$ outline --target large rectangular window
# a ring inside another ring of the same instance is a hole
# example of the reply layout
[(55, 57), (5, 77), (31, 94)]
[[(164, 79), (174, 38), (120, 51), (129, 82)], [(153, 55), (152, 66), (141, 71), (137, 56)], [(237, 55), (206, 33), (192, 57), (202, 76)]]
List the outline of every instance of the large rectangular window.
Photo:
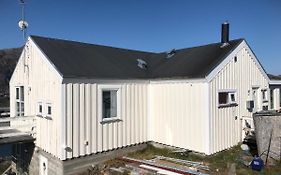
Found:
[(24, 87), (22, 86), (18, 86), (20, 87), (16, 87), (16, 116), (24, 116)]
[(236, 92), (234, 91), (221, 91), (223, 92), (219, 92), (218, 95), (218, 105), (221, 106), (229, 106), (237, 104), (236, 99)]
[(121, 102), (120, 97), (121, 87), (117, 85), (100, 85), (99, 88), (99, 115), (102, 122), (115, 121), (120, 119), (121, 111), (120, 112), (121, 106)]

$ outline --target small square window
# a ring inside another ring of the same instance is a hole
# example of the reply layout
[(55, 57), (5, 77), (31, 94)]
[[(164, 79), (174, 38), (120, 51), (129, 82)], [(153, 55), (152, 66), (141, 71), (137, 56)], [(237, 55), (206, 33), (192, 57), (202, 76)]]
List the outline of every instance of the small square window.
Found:
[(228, 93), (226, 92), (220, 92), (219, 95), (219, 104), (227, 104), (228, 102)]
[(236, 64), (237, 60), (237, 56), (234, 57), (234, 61)]

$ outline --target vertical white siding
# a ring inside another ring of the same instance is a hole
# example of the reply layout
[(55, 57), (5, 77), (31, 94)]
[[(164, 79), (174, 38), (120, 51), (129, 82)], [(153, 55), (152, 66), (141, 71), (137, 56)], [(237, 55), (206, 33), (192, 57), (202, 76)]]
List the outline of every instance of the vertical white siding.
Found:
[[(36, 117), (36, 139), (35, 144), (44, 150), (60, 158), (61, 150), (61, 115), (62, 111), (61, 104), (61, 99), (62, 79), (58, 73), (51, 65), (48, 61), (45, 56), (31, 40), (28, 41), (25, 47), (25, 52), (21, 56), (16, 67), (10, 82), (10, 97), (11, 117), (15, 117), (15, 86), (24, 86), (24, 108), (25, 116), (35, 116), (37, 113), (37, 102), (42, 101), (44, 105), (43, 107), (43, 111), (46, 115), (47, 109), (46, 103), (51, 103), (52, 107), (52, 113), (51, 120), (44, 118)], [(13, 125), (13, 122), (10, 124)]]
[(105, 123), (102, 123), (98, 116), (98, 86), (102, 84), (86, 84), (82, 83), (76, 84), (69, 83), (64, 85), (65, 89), (65, 97), (64, 102), (67, 107), (65, 119), (66, 127), (65, 132), (66, 137), (64, 141), (67, 147), (69, 147), (73, 150), (68, 152), (62, 147), (62, 151), (67, 156), (62, 158), (63, 160), (68, 158), (77, 157), (94, 153), (113, 149), (134, 144), (142, 143), (147, 141), (147, 127), (146, 123), (147, 111), (147, 84), (137, 84), (139, 83), (131, 84), (120, 84), (121, 89), (121, 121), (117, 121)]
[(206, 102), (208, 95), (208, 83), (178, 83), (154, 83), (150, 84), (150, 113), (149, 117), (150, 127), (150, 138), (154, 141), (165, 144), (178, 147), (194, 150), (199, 152), (208, 153), (209, 151), (207, 146), (209, 142), (207, 133), (206, 122), (208, 122), (208, 106)]
[[(268, 88), (268, 83), (266, 77), (263, 76), (262, 71), (258, 68), (257, 64), (246, 49), (243, 48), (236, 54), (237, 58), (237, 62), (234, 61), (234, 57), (211, 81), (210, 84), (211, 102), (210, 100), (211, 107), (210, 105), (211, 117), (210, 115), (211, 127), (210, 131), (211, 133), (211, 154), (225, 149), (235, 145), (242, 139), (242, 125), (242, 116), (252, 117), (252, 115), (246, 108), (246, 101), (251, 99), (251, 90), (253, 86), (259, 86), (258, 96), (260, 102), (261, 94), (261, 89)], [(237, 98), (238, 106), (226, 107), (218, 108), (218, 90), (226, 90), (228, 89), (237, 90)], [(262, 104), (261, 101), (258, 105), (258, 110), (262, 110)], [(236, 119), (235, 117), (239, 117)]]

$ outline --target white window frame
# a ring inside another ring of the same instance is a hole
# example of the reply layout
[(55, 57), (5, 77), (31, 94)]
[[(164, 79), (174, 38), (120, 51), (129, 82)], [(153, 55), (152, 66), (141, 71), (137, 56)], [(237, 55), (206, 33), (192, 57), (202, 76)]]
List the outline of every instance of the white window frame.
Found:
[[(38, 101), (37, 104), (37, 115), (40, 116), (44, 116), (44, 105), (43, 101)], [(42, 112), (39, 111), (39, 106), (42, 105)]]
[[(46, 105), (46, 117), (47, 117), (51, 118), (53, 114), (53, 110), (52, 103), (47, 102)], [(49, 106), (51, 109), (51, 114), (48, 114), (49, 110), (48, 111)]]
[[(225, 107), (234, 106), (238, 104), (237, 101), (237, 91), (235, 90), (219, 90), (217, 94), (218, 99), (217, 104), (218, 102), (218, 107)], [(227, 103), (223, 104), (220, 104), (219, 94), (221, 93), (227, 93)], [(232, 101), (231, 96), (234, 95), (235, 101)]]
[[(25, 112), (24, 108), (25, 110), (24, 105), (25, 104), (24, 101), (25, 96), (24, 93), (24, 86), (16, 86), (15, 89), (16, 92), (15, 93), (15, 116), (19, 117), (24, 116), (25, 113), (24, 110)], [(19, 103), (19, 112), (17, 109), (17, 103)], [(18, 99), (17, 96), (17, 88), (19, 93), (18, 95)], [(23, 95), (23, 100), (21, 95), (22, 93)], [(21, 93), (21, 87), (22, 89), (23, 92)], [(22, 104), (23, 106), (23, 111), (22, 108)]]
[[(102, 123), (105, 122), (120, 121), (121, 119), (121, 85), (99, 85), (98, 88), (98, 114), (99, 118)], [(110, 91), (112, 90), (117, 91), (117, 116), (115, 117), (107, 118), (103, 118), (103, 91)]]

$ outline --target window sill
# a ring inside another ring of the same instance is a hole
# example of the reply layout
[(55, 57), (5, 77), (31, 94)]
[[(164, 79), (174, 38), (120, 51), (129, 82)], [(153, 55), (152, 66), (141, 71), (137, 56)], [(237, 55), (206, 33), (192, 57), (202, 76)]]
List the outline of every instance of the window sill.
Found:
[(36, 115), (37, 117), (44, 118), (48, 120), (52, 120), (53, 119), (49, 116), (45, 116), (47, 117), (40, 115)]
[(107, 123), (118, 122), (123, 121), (119, 118), (107, 118), (109, 119), (104, 119), (99, 123), (103, 124)]
[(268, 102), (268, 100), (264, 100), (261, 102), (266, 103)]
[(221, 104), (217, 107), (219, 108), (232, 107), (238, 106), (238, 104), (236, 103), (233, 103), (229, 104)]

